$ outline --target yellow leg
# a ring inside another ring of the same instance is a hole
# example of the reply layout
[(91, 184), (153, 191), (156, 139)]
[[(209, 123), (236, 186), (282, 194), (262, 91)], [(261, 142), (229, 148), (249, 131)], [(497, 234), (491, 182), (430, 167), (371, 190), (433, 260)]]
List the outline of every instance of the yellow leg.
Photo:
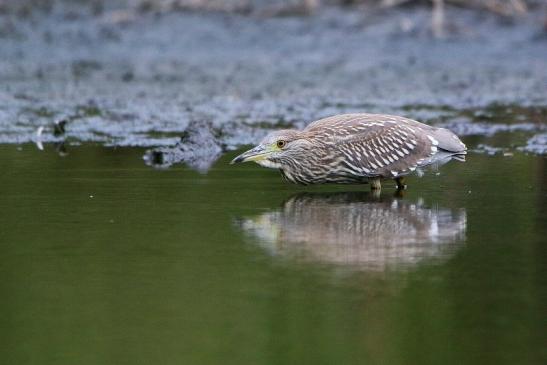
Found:
[(374, 178), (370, 180), (371, 188), (371, 190), (381, 190), (381, 182), (380, 178)]

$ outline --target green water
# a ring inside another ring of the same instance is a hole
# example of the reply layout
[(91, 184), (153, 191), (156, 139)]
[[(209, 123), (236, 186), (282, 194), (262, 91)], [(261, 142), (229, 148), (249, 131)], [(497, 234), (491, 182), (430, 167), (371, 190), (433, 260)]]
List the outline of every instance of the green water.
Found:
[(392, 186), (385, 187), (380, 197), (360, 192), (369, 188), (331, 186), (304, 188), (285, 184), (276, 172), (248, 164), (233, 167), (227, 164), (235, 154), (225, 156), (205, 175), (180, 166), (161, 171), (143, 165), (143, 150), (82, 146), (71, 149), (68, 156), (60, 157), (50, 145), (40, 152), (33, 145), (1, 145), (0, 244), (0, 340), (2, 364), (507, 364), (546, 364), (547, 235), (547, 158), (520, 154), (510, 157), (470, 154), (467, 164), (452, 163), (443, 167), (440, 174), (411, 179), (404, 197), (394, 198)]

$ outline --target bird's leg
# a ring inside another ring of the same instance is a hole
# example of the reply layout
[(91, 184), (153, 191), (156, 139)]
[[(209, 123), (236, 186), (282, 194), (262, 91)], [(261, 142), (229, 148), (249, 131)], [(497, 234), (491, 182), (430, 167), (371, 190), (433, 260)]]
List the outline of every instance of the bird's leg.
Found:
[(407, 184), (406, 186), (404, 177), (396, 177), (395, 180), (397, 185), (397, 189), (399, 190), (403, 190), (407, 188)]
[(381, 188), (381, 182), (380, 178), (374, 178), (370, 180), (371, 188), (373, 190), (380, 190)]

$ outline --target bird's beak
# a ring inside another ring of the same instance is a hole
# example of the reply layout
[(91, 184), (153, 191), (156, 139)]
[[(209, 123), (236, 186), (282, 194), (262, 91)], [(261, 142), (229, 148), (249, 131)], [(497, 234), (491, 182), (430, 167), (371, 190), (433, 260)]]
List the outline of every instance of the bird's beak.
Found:
[(246, 162), (251, 161), (259, 161), (264, 159), (268, 156), (271, 151), (270, 151), (263, 146), (259, 145), (250, 150), (247, 151), (238, 156), (231, 161), (230, 164)]

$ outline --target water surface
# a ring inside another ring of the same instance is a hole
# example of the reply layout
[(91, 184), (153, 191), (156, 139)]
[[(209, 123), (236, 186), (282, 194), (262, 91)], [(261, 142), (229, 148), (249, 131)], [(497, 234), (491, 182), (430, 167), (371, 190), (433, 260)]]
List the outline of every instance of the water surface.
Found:
[(283, 363), (346, 364), (380, 363), (387, 364), (522, 364), (545, 363), (545, 306), (547, 294), (545, 248), (547, 228), (546, 157), (516, 153), (511, 157), (471, 154), (466, 164), (450, 163), (440, 173), (409, 179), (410, 188), (400, 198), (388, 182), (379, 197), (368, 193), (368, 187), (327, 186), (302, 188), (284, 183), (276, 172), (253, 165), (228, 166), (232, 153), (223, 157), (205, 174), (178, 165), (165, 170), (146, 167), (142, 160), (143, 150), (85, 145), (70, 149), (67, 156), (60, 156), (50, 144), (41, 152), (32, 145), (1, 145), (0, 250), (1, 299), (0, 340), (4, 364), (279, 364)]

